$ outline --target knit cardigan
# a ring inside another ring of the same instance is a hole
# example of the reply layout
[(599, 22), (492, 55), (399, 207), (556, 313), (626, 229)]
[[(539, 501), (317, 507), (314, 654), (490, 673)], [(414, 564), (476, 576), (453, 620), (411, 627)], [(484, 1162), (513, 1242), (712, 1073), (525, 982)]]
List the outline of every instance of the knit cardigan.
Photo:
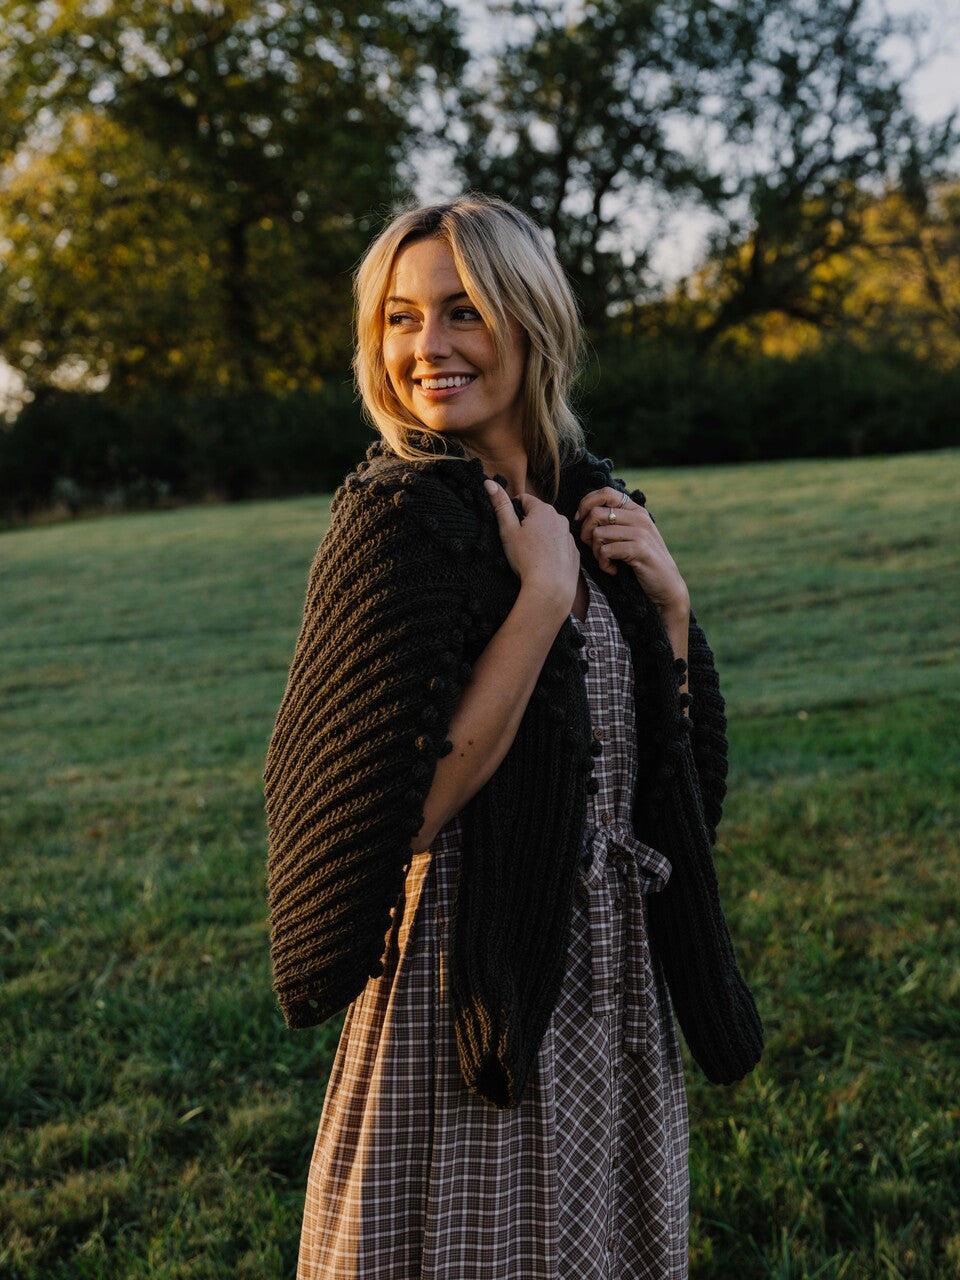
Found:
[[(274, 989), (288, 1027), (316, 1026), (347, 1005), (383, 967), (385, 945), (438, 759), (453, 748), (446, 734), (475, 662), (512, 608), (521, 585), (504, 553), (480, 458), (468, 458), (456, 438), (417, 432), (419, 446), (456, 457), (410, 463), (377, 440), (333, 496), (330, 525), (311, 566), (301, 627), (263, 772), (268, 830), (267, 879)], [(582, 657), (583, 638), (568, 617), (558, 629), (512, 743), (496, 771), (462, 809), (462, 838), (448, 940), (447, 984), (462, 1076), (468, 1087), (500, 1109), (520, 1103), (564, 977), (587, 796), (598, 790)], [(568, 517), (583, 562), (606, 596), (632, 655), (635, 694), (638, 766), (631, 820), (638, 838), (664, 853), (673, 867), (665, 889), (648, 899), (651, 946), (662, 964), (678, 1020), (693, 1057), (713, 1083), (731, 1083), (749, 1072), (760, 1059), (764, 1034), (753, 998), (738, 968), (720, 902), (712, 852), (726, 788), (727, 748), (725, 709), (711, 650), (691, 610), (687, 661), (676, 657), (658, 611), (625, 564), (612, 575), (600, 569), (573, 516), (583, 494), (607, 485), (626, 493), (609, 460), (582, 452), (563, 461), (556, 509)]]

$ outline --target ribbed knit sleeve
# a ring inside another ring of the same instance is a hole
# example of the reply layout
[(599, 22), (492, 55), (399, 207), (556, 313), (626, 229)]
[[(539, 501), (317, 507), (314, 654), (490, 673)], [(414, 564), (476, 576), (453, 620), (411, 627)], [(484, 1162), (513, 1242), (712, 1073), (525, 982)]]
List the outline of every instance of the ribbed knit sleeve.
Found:
[(727, 746), (725, 706), (711, 650), (702, 629), (691, 610), (687, 662), (676, 658), (672, 667), (678, 685), (688, 680), (690, 716), (684, 715), (680, 695), (675, 698), (675, 709), (666, 716), (661, 758), (643, 820), (644, 836), (671, 860), (672, 873), (664, 890), (649, 900), (649, 919), (652, 943), (661, 960), (681, 1028), (693, 1056), (711, 1082), (725, 1085), (740, 1080), (760, 1061), (764, 1040), (763, 1027), (753, 996), (738, 966), (721, 901), (712, 850), (726, 789)]
[(710, 843), (715, 844), (727, 788), (728, 758), (727, 723), (725, 707), (713, 654), (695, 614), (691, 611), (688, 639), (687, 675), (693, 756)]
[(682, 744), (671, 778), (664, 784), (661, 798), (645, 829), (672, 861), (671, 876), (664, 890), (649, 900), (649, 919), (652, 943), (662, 962), (679, 1022), (694, 1058), (712, 1083), (734, 1083), (752, 1070), (761, 1057), (764, 1039), (762, 1025), (753, 996), (739, 969), (722, 908), (700, 795), (690, 737)]
[(391, 910), (396, 904), (438, 758), (452, 748), (445, 736), (469, 673), (462, 661), (463, 642), (461, 542), (451, 549), (449, 528), (443, 542), (426, 534), (413, 492), (385, 482), (364, 483), (355, 474), (337, 491), (331, 524), (312, 563), (301, 625), (285, 690), (268, 749), (263, 777), (268, 829), (267, 879), (274, 988), (289, 1027), (316, 1025), (350, 1003), (370, 977), (380, 975)]
[[(584, 640), (567, 621), (557, 634), (511, 746), (498, 769), (463, 809), (463, 829), (450, 942), (449, 988), (462, 1075), (468, 1086), (500, 1107), (518, 1106), (535, 1067), (537, 1053), (560, 993), (565, 970), (587, 795), (598, 791), (590, 745), (590, 715), (580, 653)], [(563, 686), (577, 694), (567, 702), (559, 693)]]

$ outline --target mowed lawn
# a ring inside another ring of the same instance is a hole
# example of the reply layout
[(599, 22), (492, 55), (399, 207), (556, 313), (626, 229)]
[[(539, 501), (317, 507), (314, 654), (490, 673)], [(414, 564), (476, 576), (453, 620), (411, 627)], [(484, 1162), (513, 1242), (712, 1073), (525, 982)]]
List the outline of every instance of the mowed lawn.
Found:
[[(32, 1279), (293, 1277), (305, 1179), (340, 1021), (296, 1034), (286, 1030), (270, 986), (261, 769), (302, 613), (309, 564), (328, 521), (328, 496), (86, 520), (0, 534), (0, 941), (3, 979), (0, 1036), (0, 1276)], [(960, 1276), (960, 910), (957, 795), (959, 786), (960, 451), (922, 455), (619, 473), (644, 489), (716, 653), (730, 718), (732, 779), (716, 859), (733, 936), (769, 1031), (764, 1063), (736, 1087), (711, 1087), (686, 1056), (692, 1136), (692, 1276), (722, 1280)]]

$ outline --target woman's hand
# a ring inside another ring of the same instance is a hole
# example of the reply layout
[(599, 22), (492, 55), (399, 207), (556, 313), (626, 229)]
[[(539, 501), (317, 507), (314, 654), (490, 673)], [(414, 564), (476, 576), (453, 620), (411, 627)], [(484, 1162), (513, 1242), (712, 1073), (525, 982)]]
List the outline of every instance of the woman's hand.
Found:
[[(690, 604), (688, 589), (654, 522), (644, 507), (630, 499), (621, 507), (624, 495), (614, 487), (607, 486), (583, 495), (574, 519), (582, 519), (581, 537), (591, 548), (601, 568), (611, 574), (616, 573), (616, 564), (621, 562), (630, 567), (644, 591), (664, 616), (689, 613)], [(608, 519), (610, 507), (615, 511), (616, 519), (612, 525)]]
[(497, 518), (501, 540), (507, 560), (520, 579), (522, 588), (540, 595), (548, 606), (555, 606), (563, 617), (572, 609), (577, 590), (580, 568), (580, 555), (568, 520), (551, 505), (524, 491), (518, 495), (525, 517), (519, 521), (507, 491), (496, 482), (485, 481), (488, 493)]

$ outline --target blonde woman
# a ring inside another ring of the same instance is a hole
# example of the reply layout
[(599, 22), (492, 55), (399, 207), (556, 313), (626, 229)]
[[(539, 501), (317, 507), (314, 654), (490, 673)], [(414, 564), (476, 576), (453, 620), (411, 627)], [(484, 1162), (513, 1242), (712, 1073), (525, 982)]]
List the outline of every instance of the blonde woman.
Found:
[(346, 1007), (309, 1170), (298, 1280), (539, 1280), (686, 1276), (689, 1196), (687, 1107), (675, 1014), (694, 1057), (711, 1081), (733, 1082), (757, 1063), (763, 1030), (725, 928), (711, 854), (726, 784), (726, 722), (714, 662), (680, 571), (644, 503), (587, 449), (568, 400), (580, 339), (575, 300), (551, 247), (531, 220), (500, 200), (472, 196), (399, 214), (372, 243), (357, 273), (357, 382), (378, 438), (333, 498), (330, 526), (313, 561), (300, 633), (264, 769), (274, 985), (288, 1026), (312, 1028)]

